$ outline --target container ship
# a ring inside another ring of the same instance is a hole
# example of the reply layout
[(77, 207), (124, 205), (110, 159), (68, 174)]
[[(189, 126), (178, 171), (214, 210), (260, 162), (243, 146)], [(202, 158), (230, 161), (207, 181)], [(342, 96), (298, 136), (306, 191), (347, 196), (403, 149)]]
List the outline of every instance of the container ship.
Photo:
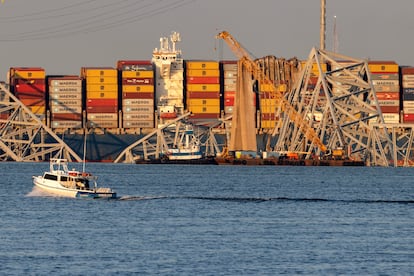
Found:
[[(238, 60), (185, 60), (177, 44), (181, 41), (180, 33), (173, 32), (169, 38), (163, 36), (160, 40), (160, 47), (154, 49), (151, 60), (118, 60), (115, 67), (81, 67), (79, 75), (54, 75), (39, 67), (12, 67), (8, 72), (7, 82), (12, 93), (70, 146), (78, 154), (82, 156), (85, 132), (87, 134), (86, 153), (86, 160), (100, 162), (112, 162), (126, 148), (146, 135), (190, 111), (187, 121), (192, 124), (214, 128), (221, 150), (227, 140), (226, 118), (231, 118), (235, 104), (238, 74)], [(414, 67), (398, 65), (395, 61), (368, 61), (373, 83), (385, 123), (414, 123)], [(280, 121), (274, 111), (279, 103), (270, 93), (266, 83), (253, 83), (253, 88), (249, 95), (255, 114), (255, 130), (257, 137), (257, 151), (266, 151), (271, 143), (273, 131)], [(294, 58), (287, 60), (270, 56), (254, 60), (283, 94), (289, 92), (305, 62)], [(317, 71), (310, 81), (317, 81)], [(4, 119), (7, 114), (0, 114)]]

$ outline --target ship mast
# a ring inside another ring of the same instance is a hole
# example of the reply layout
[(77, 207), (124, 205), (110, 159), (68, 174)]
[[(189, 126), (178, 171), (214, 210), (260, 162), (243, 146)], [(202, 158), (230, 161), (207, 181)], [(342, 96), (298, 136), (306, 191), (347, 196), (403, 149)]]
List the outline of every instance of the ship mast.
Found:
[(325, 39), (326, 29), (326, 0), (321, 0), (321, 8), (320, 27), (320, 48), (321, 50), (325, 50), (325, 43), (326, 37)]

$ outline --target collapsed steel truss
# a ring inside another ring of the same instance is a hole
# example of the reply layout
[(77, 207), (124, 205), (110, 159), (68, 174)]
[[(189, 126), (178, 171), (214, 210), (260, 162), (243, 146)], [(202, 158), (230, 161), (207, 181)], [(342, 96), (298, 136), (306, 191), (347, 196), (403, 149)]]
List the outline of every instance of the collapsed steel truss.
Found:
[[(115, 159), (114, 163), (135, 163), (141, 161), (148, 161), (152, 159), (160, 159), (161, 155), (176, 144), (179, 133), (185, 130), (186, 123), (185, 121), (191, 113), (187, 113), (158, 128), (153, 131), (129, 146)], [(199, 140), (204, 140), (205, 154), (213, 156), (216, 153), (220, 151), (211, 127), (207, 130), (199, 129), (197, 136)]]
[(0, 83), (0, 161), (17, 161), (21, 162), (38, 161), (44, 161), (56, 157), (66, 158), (70, 161), (76, 161), (80, 162), (83, 160), (68, 146), (49, 128), (43, 123), (41, 118), (31, 112), (31, 110), (18, 100), (9, 90), (5, 85)]
[[(320, 138), (329, 150), (325, 154), (329, 155), (330, 151), (340, 148), (347, 151), (349, 158), (366, 160), (368, 165), (388, 166), (393, 155), (395, 145), (391, 141), (389, 133), (385, 124), (371, 80), (367, 62), (327, 51), (319, 50), (313, 48), (297, 82), (292, 92), (288, 94), (288, 100), (308, 123), (314, 128)], [(309, 158), (313, 155), (321, 155), (320, 149), (306, 140), (297, 125), (290, 121), (288, 115), (284, 114), (282, 127), (279, 131), (279, 137), (275, 146), (276, 150), (296, 151), (306, 153), (305, 158)], [(347, 61), (345, 65), (338, 61)]]

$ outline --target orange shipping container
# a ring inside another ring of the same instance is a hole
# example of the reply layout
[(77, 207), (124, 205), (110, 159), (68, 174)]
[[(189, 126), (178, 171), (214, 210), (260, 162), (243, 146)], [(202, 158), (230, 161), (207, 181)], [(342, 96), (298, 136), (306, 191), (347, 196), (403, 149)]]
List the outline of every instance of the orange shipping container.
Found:
[(220, 85), (218, 84), (187, 84), (187, 91), (198, 92), (219, 92), (220, 90)]
[(131, 92), (145, 92), (145, 93), (149, 92), (153, 93), (154, 91), (154, 86), (152, 85), (123, 85), (122, 88), (122, 92), (128, 93)]
[(122, 71), (122, 77), (123, 79), (128, 78), (154, 78), (154, 72), (152, 71)]
[(86, 78), (86, 82), (88, 85), (93, 84), (98, 84), (100, 85), (105, 84), (103, 85), (117, 84), (118, 80), (117, 81), (117, 77), (109, 76), (102, 76), (100, 77), (88, 77)]
[(95, 77), (117, 77), (118, 72), (117, 71), (116, 69), (109, 67), (82, 67), (81, 70), (81, 76), (82, 78)]

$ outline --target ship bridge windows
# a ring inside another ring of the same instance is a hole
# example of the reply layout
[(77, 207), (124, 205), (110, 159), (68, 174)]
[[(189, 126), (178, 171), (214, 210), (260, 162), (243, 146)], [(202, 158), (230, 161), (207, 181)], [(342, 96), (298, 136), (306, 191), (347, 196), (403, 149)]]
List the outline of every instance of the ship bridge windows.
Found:
[(47, 172), (44, 176), (44, 179), (50, 180), (57, 181), (58, 178), (57, 175), (47, 174)]

